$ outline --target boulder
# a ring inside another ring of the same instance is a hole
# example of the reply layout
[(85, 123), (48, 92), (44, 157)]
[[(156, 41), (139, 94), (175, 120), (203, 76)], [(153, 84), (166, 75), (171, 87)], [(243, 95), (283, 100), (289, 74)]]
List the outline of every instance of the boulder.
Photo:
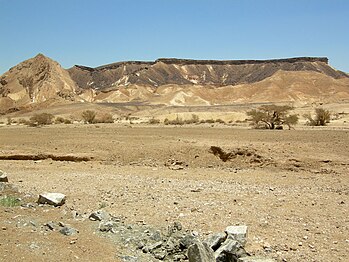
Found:
[(244, 225), (240, 226), (228, 226), (225, 231), (227, 235), (238, 241), (243, 246), (246, 244), (247, 240), (247, 233), (248, 227)]
[(102, 221), (99, 225), (99, 230), (103, 232), (107, 232), (111, 231), (112, 233), (114, 226), (115, 228), (115, 223), (111, 221), (104, 222)]
[(62, 234), (68, 236), (74, 235), (75, 234), (79, 232), (74, 228), (67, 226), (65, 226), (63, 227), (58, 231)]
[(208, 236), (208, 237), (204, 242), (208, 244), (209, 247), (215, 251), (219, 248), (222, 243), (226, 240), (227, 236), (225, 233), (216, 233)]
[(60, 206), (64, 204), (66, 199), (66, 197), (64, 194), (60, 193), (45, 193), (39, 195), (38, 203), (41, 204), (47, 204), (55, 206)]
[(196, 240), (194, 244), (191, 245), (188, 249), (188, 254), (189, 262), (214, 262), (216, 261), (213, 250), (205, 243), (199, 242), (201, 241)]
[(89, 215), (89, 219), (93, 221), (100, 221), (107, 220), (111, 217), (110, 216), (106, 211), (100, 210), (98, 210), (94, 212)]
[(8, 178), (6, 173), (1, 170), (0, 171), (0, 182), (8, 182)]
[(247, 254), (242, 245), (237, 241), (228, 236), (228, 237), (222, 245), (214, 252), (215, 256), (217, 262), (231, 262), (235, 261), (239, 258), (242, 257), (247, 256)]
[(189, 248), (189, 246), (195, 243), (196, 237), (195, 237), (192, 235), (186, 235), (180, 239), (179, 244), (179, 245), (182, 250), (185, 249)]

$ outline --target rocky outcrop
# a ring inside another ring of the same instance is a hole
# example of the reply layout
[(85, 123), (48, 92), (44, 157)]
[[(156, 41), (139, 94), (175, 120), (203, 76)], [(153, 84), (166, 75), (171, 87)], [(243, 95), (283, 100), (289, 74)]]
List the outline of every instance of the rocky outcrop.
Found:
[(56, 62), (39, 53), (38, 55), (13, 67), (7, 72), (0, 76), (0, 105), (5, 103), (6, 100), (7, 107), (21, 107), (47, 101), (51, 99), (56, 100), (63, 100), (70, 101), (81, 100), (77, 95), (78, 89), (77, 85), (71, 78), (68, 72), (64, 69)]

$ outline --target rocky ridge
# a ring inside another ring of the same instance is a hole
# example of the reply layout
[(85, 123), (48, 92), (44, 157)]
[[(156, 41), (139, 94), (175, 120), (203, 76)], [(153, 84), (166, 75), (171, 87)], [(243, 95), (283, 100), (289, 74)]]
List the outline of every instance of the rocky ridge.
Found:
[(41, 54), (37, 56), (23, 62), (12, 68), (0, 77), (0, 113), (4, 114), (23, 109), (27, 107), (46, 108), (56, 104), (81, 102), (104, 103), (137, 102), (150, 104), (178, 106), (189, 105), (216, 105), (237, 103), (286, 102), (300, 101), (305, 103), (320, 102), (335, 102), (349, 99), (349, 75), (333, 68), (328, 63), (328, 57), (303, 57), (283, 59), (261, 60), (198, 60), (167, 58), (161, 58), (154, 61), (133, 61), (119, 62), (94, 68), (78, 65), (66, 70), (57, 63)]

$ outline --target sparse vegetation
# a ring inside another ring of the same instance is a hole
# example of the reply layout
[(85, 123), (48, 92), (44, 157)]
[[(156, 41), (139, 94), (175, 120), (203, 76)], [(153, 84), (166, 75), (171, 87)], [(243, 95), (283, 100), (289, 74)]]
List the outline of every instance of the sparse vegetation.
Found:
[(11, 117), (7, 117), (7, 125), (11, 125), (13, 121)]
[(9, 207), (19, 206), (21, 202), (18, 198), (13, 196), (9, 196), (5, 195), (0, 198), (0, 206)]
[(316, 108), (315, 110), (315, 114), (314, 119), (310, 113), (302, 115), (307, 119), (307, 123), (306, 124), (310, 126), (324, 126), (330, 123), (331, 117), (331, 112), (322, 108)]
[(253, 109), (247, 112), (247, 114), (250, 118), (251, 123), (255, 128), (274, 129), (283, 129), (283, 125), (288, 125), (289, 129), (294, 125), (298, 123), (298, 116), (294, 114), (289, 116), (289, 111), (294, 108), (289, 106), (267, 105), (263, 105), (257, 109)]
[(87, 110), (82, 112), (82, 117), (84, 121), (86, 124), (90, 124), (95, 123), (96, 113), (95, 111), (91, 110)]
[(29, 123), (30, 126), (38, 126), (49, 125), (53, 123), (54, 116), (52, 114), (46, 113), (39, 113), (41, 114), (36, 114), (30, 118)]
[(29, 125), (30, 123), (30, 121), (26, 119), (21, 118), (18, 120), (18, 124), (25, 125)]
[(151, 124), (159, 124), (160, 122), (160, 120), (159, 119), (155, 119), (154, 117), (150, 119), (149, 119), (148, 123)]

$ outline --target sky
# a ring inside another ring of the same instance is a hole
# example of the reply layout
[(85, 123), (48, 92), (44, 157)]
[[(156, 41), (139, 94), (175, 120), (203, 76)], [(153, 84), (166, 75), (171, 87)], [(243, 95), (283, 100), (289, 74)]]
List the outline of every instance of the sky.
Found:
[(146, 61), (164, 57), (229, 60), (244, 59), (265, 59), (310, 56), (327, 56), (332, 67), (349, 73), (349, 0), (343, 0), (55, 0), (0, 0), (0, 74), (24, 60), (41, 53), (60, 63), (65, 68), (69, 68), (76, 64), (94, 67), (120, 61), (139, 60)]

